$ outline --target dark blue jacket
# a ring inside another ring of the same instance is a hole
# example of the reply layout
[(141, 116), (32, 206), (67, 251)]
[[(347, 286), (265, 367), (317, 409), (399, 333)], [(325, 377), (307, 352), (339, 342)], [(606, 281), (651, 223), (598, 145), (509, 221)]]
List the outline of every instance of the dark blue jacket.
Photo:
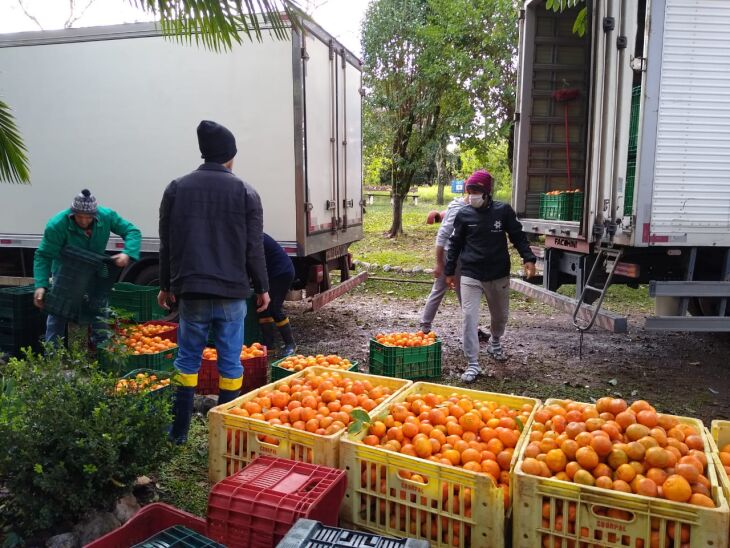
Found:
[(264, 232), (263, 237), (266, 267), (269, 279), (286, 276), (287, 277), (294, 277), (294, 267), (290, 258), (280, 245), (271, 237)]
[(170, 183), (164, 193), (160, 208), (159, 232), (160, 238), (160, 285), (162, 290), (171, 290), (175, 295), (198, 294), (238, 299), (247, 298), (251, 293), (251, 279), (255, 293), (268, 292), (268, 280), (262, 242), (263, 232), (263, 213), (260, 199), (256, 191), (221, 164), (205, 163), (196, 170)]
[(463, 206), (457, 213), (454, 222), (454, 228), (447, 254), (447, 260), (444, 271), (447, 276), (454, 275), (457, 259), (461, 264), (461, 275), (483, 281), (490, 281), (510, 276), (510, 260), (507, 243), (507, 235), (525, 262), (535, 262), (536, 258), (531, 250), (526, 236), (511, 205), (500, 202), (491, 202), (478, 209), (468, 205)]

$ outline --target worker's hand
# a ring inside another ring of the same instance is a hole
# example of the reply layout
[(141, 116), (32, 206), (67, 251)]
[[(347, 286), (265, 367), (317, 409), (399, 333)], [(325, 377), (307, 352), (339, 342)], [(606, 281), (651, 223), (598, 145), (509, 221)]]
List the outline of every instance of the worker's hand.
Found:
[(158, 298), (157, 299), (159, 306), (167, 310), (170, 310), (172, 305), (176, 302), (175, 296), (172, 292), (166, 291), (161, 290), (158, 294)]
[(270, 293), (266, 292), (261, 294), (257, 294), (257, 312), (262, 312), (266, 310), (270, 303), (270, 299), (269, 294)]
[(34, 294), (34, 304), (38, 309), (43, 309), (44, 305), (44, 297), (46, 290), (45, 288), (36, 288)]
[(455, 288), (455, 276), (451, 275), (453, 276), (447, 276), (446, 278), (446, 282), (447, 286), (453, 289)]
[(536, 264), (533, 262), (527, 262), (529, 263), (524, 263), (523, 268), (525, 276), (525, 279), (530, 279), (536, 276)]
[(130, 257), (125, 253), (122, 253), (112, 256), (113, 261), (116, 266), (120, 268), (124, 268), (128, 265), (130, 261)]
[(441, 263), (437, 262), (434, 268), (433, 275), (434, 278), (436, 279), (440, 278), (443, 273), (444, 269), (444, 265)]

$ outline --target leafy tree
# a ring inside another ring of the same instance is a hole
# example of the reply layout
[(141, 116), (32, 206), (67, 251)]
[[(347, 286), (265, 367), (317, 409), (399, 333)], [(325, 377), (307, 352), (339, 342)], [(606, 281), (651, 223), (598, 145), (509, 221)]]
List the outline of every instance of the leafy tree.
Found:
[[(200, 0), (125, 0), (130, 4), (157, 17), (162, 31), (167, 36), (182, 43), (196, 43), (214, 51), (227, 51), (235, 45), (243, 43), (244, 39), (261, 41), (264, 35), (262, 25), (270, 26), (276, 39), (287, 39), (289, 22), (296, 27), (300, 25), (302, 14), (297, 0)], [(30, 179), (27, 152), (9, 105), (0, 100), (0, 181), (20, 183), (28, 183)]]
[(442, 185), (448, 176), (446, 146), (451, 140), (481, 141), (508, 133), (514, 107), (515, 66), (517, 33), (517, 12), (512, 0), (374, 0), (368, 8), (363, 28), (364, 80), (368, 94), (364, 108), (379, 114), (371, 120), (377, 125), (376, 135), (387, 138), (387, 156), (393, 187), (393, 220), (386, 236), (395, 237), (402, 233), (402, 206), (404, 198), (419, 172), (432, 165)]
[[(546, 0), (546, 9), (556, 11), (563, 11), (570, 8), (575, 7), (580, 4), (584, 4), (586, 0)], [(588, 9), (585, 5), (578, 13), (574, 22), (573, 29), (573, 33), (578, 34), (581, 38), (586, 34), (587, 22)]]

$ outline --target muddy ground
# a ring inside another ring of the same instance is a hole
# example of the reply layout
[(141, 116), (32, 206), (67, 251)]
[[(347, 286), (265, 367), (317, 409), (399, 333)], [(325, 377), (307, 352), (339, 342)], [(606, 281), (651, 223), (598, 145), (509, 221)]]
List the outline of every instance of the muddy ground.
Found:
[[(584, 337), (583, 357), (579, 359), (579, 338), (568, 315), (545, 307), (515, 294), (508, 328), (503, 343), (510, 357), (506, 363), (495, 363), (483, 351), (480, 361), (485, 373), (472, 385), (475, 389), (524, 395), (545, 399), (555, 397), (588, 401), (609, 394), (629, 399), (648, 399), (659, 411), (701, 418), (708, 427), (712, 419), (730, 419), (730, 334), (654, 333), (643, 329), (643, 315), (629, 314), (629, 333), (613, 334), (596, 327)], [(359, 290), (340, 298), (316, 312), (308, 311), (305, 302), (287, 303), (301, 352), (335, 352), (360, 362), (362, 372), (367, 370), (369, 337), (376, 332), (417, 330), (421, 301)], [(454, 301), (443, 304), (433, 326), (443, 341), (443, 375), (439, 382), (463, 386), (458, 377), (465, 364), (460, 345), (461, 313)], [(481, 325), (488, 325), (486, 306)]]

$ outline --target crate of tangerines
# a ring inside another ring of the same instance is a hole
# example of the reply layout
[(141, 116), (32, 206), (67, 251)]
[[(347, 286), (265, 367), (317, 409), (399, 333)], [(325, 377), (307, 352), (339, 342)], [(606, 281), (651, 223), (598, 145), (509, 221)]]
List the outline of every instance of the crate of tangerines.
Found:
[(209, 412), (209, 473), (211, 482), (217, 482), (243, 468), (257, 455), (270, 455), (308, 463), (335, 467), (339, 466), (339, 439), (351, 424), (362, 424), (370, 419), (370, 413), (377, 413), (395, 396), (413, 383), (405, 380), (380, 377), (356, 372), (313, 366), (248, 393), (227, 404), (220, 405)]
[(292, 355), (271, 363), (271, 382), (285, 378), (293, 373), (301, 371), (309, 367), (324, 367), (337, 370), (358, 371), (358, 363), (349, 360), (333, 354), (327, 355), (319, 354), (315, 356)]
[(169, 335), (171, 328), (166, 322), (151, 324), (136, 324), (120, 326), (99, 351), (99, 362), (105, 369), (112, 370), (122, 373), (127, 373), (132, 370), (141, 368), (162, 371), (169, 371), (173, 369), (173, 365), (178, 349), (176, 342), (161, 335)]
[(719, 481), (726, 499), (730, 504), (730, 421), (726, 420), (714, 420), (711, 425), (712, 430), (711, 435), (713, 446), (713, 455), (718, 473)]
[(400, 393), (359, 432), (350, 432), (341, 440), (341, 464), (348, 472), (348, 486), (341, 516), (344, 521), (364, 529), (391, 536), (420, 538), (430, 541), (433, 548), (445, 546), (499, 548), (504, 547), (505, 519), (509, 509), (512, 490), (511, 474), (518, 450), (524, 442), (527, 429), (540, 403), (537, 399), (485, 392), (422, 382), (418, 382)]
[(148, 369), (137, 369), (129, 373), (117, 381), (115, 385), (115, 391), (118, 393), (137, 393), (159, 395), (169, 391), (171, 384), (171, 372), (155, 371)]
[(378, 334), (369, 341), (369, 371), (374, 374), (414, 380), (441, 377), (441, 342), (434, 332), (426, 333), (420, 331), (413, 333), (400, 333)]
[(658, 413), (647, 401), (639, 400), (629, 405), (624, 399), (605, 397), (592, 404), (550, 399), (537, 413), (516, 466), (513, 535), (513, 547), (558, 546), (640, 546), (650, 547), (728, 546), (728, 505), (720, 489), (707, 435), (701, 421)]
[[(243, 377), (242, 394), (266, 384), (268, 371), (268, 363), (267, 348), (260, 343), (254, 342), (251, 346), (244, 345), (241, 350), (240, 357), (241, 363), (244, 369)], [(201, 366), (198, 375), (198, 382), (195, 393), (202, 394), (219, 394), (219, 374), (217, 364), (217, 349), (210, 347), (206, 347), (203, 352)]]

